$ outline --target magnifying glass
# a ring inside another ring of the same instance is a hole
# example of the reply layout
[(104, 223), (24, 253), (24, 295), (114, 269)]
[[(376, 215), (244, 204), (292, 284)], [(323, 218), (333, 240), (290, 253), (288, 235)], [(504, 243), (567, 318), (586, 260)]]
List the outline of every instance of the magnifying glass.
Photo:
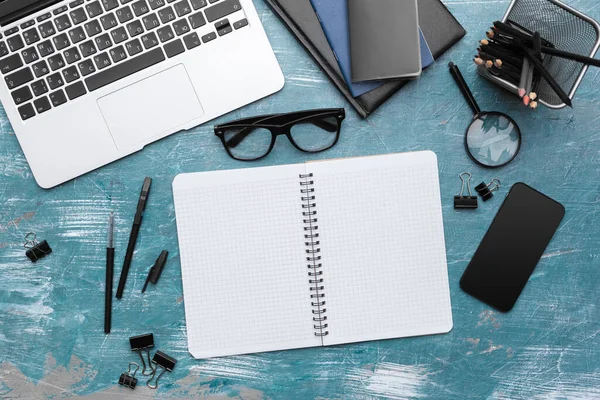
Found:
[(498, 168), (506, 165), (515, 159), (519, 152), (521, 145), (521, 132), (515, 121), (507, 115), (499, 112), (482, 112), (458, 67), (450, 61), (449, 66), (451, 74), (458, 85), (465, 99), (473, 111), (474, 116), (466, 131), (465, 146), (468, 154), (477, 164), (489, 168)]

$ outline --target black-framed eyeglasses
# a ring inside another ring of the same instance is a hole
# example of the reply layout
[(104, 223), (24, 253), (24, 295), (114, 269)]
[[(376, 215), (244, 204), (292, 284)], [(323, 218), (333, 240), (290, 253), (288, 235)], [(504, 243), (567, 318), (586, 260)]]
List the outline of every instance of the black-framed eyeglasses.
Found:
[(244, 161), (253, 161), (266, 157), (273, 149), (277, 136), (286, 135), (290, 142), (300, 151), (311, 153), (321, 152), (334, 146), (339, 138), (342, 123), (345, 118), (345, 109), (329, 109), (311, 110), (281, 114), (266, 115), (243, 119), (220, 125), (214, 127), (215, 135), (220, 138), (228, 154), (234, 159)]

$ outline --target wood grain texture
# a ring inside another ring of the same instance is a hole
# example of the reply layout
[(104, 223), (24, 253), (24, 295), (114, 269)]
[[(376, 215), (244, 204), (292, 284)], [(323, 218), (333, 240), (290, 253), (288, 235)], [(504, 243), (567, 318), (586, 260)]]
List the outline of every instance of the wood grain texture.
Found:
[[(338, 146), (314, 158), (332, 158), (431, 149), (439, 158), (454, 324), (452, 332), (445, 335), (195, 361), (187, 353), (184, 311), (171, 183), (177, 173), (303, 162), (310, 159), (282, 139), (267, 159), (251, 165), (230, 160), (212, 131), (213, 123), (171, 136), (134, 155), (47, 192), (37, 187), (4, 112), (0, 109), (0, 399), (39, 399), (87, 396), (92, 399), (201, 398), (343, 399), (421, 398), (478, 399), (600, 399), (600, 247), (600, 185), (599, 70), (589, 70), (574, 101), (574, 109), (528, 111), (513, 98), (477, 76), (471, 58), (490, 21), (501, 18), (509, 1), (445, 0), (446, 4), (468, 31), (468, 36), (367, 120), (360, 120), (263, 1), (254, 1), (287, 79), (285, 88), (276, 95), (220, 118), (219, 122), (258, 114), (324, 107), (346, 107), (348, 116)], [(566, 205), (567, 216), (512, 313), (499, 314), (460, 291), (458, 281), (511, 185), (522, 180)], [(519, 123), (525, 137), (521, 154), (513, 164), (494, 172), (474, 166), (463, 149), (463, 135), (471, 113), (446, 69), (450, 59), (459, 65), (483, 109), (505, 111)], [(103, 334), (103, 298), (107, 218), (112, 209), (116, 216), (116, 273), (119, 273), (140, 188), (145, 175), (155, 178), (124, 298), (114, 303), (113, 331), (108, 337)], [(174, 371), (163, 376), (158, 392), (149, 390), (142, 383), (134, 392), (116, 385), (119, 375), (136, 356), (130, 350), (127, 337), (153, 331), (157, 347), (179, 360)], [(471, 171), (475, 184), (497, 177), (504, 184), (497, 196), (474, 212), (456, 212), (451, 201), (460, 188), (459, 173)], [(55, 253), (34, 265), (26, 259), (22, 243), (27, 232), (35, 232), (52, 246)], [(140, 291), (149, 267), (164, 248), (171, 254), (159, 284), (141, 295)], [(575, 0), (568, 4), (599, 20), (600, 10), (595, 0)]]

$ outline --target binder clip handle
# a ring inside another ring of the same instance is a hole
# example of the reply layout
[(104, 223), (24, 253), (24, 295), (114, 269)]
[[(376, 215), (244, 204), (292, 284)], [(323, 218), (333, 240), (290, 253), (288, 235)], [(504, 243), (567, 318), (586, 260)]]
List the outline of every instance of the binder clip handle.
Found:
[(26, 255), (33, 263), (40, 259), (44, 257), (52, 252), (52, 250), (46, 240), (45, 240), (38, 244), (37, 238), (35, 233), (31, 232), (25, 236), (24, 248), (26, 249)]

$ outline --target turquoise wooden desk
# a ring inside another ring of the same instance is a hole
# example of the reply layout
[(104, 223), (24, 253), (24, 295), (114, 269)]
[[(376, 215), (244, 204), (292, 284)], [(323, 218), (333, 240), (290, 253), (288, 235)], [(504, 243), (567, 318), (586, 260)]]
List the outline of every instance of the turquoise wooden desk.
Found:
[[(346, 107), (348, 116), (338, 145), (318, 158), (332, 158), (431, 149), (439, 156), (454, 328), (448, 335), (363, 343), (336, 347), (270, 353), (196, 361), (188, 354), (171, 182), (177, 173), (252, 166), (229, 159), (212, 130), (213, 123), (173, 136), (147, 147), (144, 151), (46, 192), (36, 186), (4, 112), (0, 111), (0, 399), (56, 399), (83, 396), (93, 399), (195, 399), (199, 398), (280, 399), (381, 399), (385, 398), (484, 399), (600, 399), (600, 223), (600, 133), (599, 122), (600, 76), (597, 69), (589, 71), (574, 101), (575, 108), (555, 112), (542, 108), (532, 112), (518, 105), (515, 99), (478, 77), (471, 59), (490, 22), (502, 16), (510, 1), (451, 0), (444, 1), (469, 32), (468, 36), (367, 120), (360, 120), (262, 0), (255, 1), (287, 80), (285, 88), (276, 95), (221, 118), (218, 122), (258, 114), (324, 107)], [(460, 291), (458, 281), (511, 185), (523, 181), (565, 204), (568, 214), (513, 311), (502, 315)], [(515, 162), (494, 172), (474, 166), (463, 149), (463, 134), (471, 113), (448, 72), (447, 63), (451, 60), (460, 66), (483, 109), (505, 111), (517, 121), (524, 134), (523, 150)], [(152, 176), (155, 180), (123, 300), (114, 302), (112, 334), (103, 335), (103, 305), (107, 216), (112, 209), (116, 215), (116, 274), (118, 278), (143, 177)], [(174, 372), (163, 375), (158, 391), (147, 389), (142, 380), (135, 391), (116, 385), (118, 377), (137, 356), (130, 351), (127, 337), (153, 331), (157, 347), (179, 360)], [(459, 173), (470, 171), (476, 183), (498, 177), (504, 185), (496, 197), (473, 212), (456, 212), (451, 202), (460, 189)], [(55, 252), (35, 265), (25, 258), (24, 237), (29, 231), (48, 241)], [(281, 139), (269, 157), (253, 166), (303, 162), (309, 158)], [(172, 252), (159, 284), (140, 294), (147, 271), (163, 248)], [(569, 0), (569, 4), (596, 19), (600, 19), (598, 3), (593, 0)]]

